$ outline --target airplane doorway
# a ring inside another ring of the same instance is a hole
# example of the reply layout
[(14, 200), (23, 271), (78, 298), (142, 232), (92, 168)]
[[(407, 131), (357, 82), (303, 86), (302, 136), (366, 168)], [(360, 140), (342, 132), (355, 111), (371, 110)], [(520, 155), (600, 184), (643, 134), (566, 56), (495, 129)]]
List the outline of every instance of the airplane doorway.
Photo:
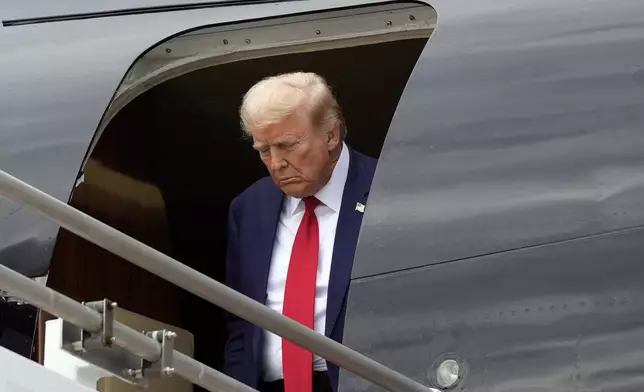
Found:
[[(424, 35), (370, 43), (364, 42), (343, 47), (301, 51), (252, 58), (205, 67), (163, 80), (120, 107), (99, 134), (85, 164), (83, 177), (75, 189), (70, 204), (215, 279), (223, 282), (225, 274), (226, 220), (230, 200), (267, 172), (247, 140), (242, 137), (237, 110), (243, 95), (250, 86), (265, 76), (297, 70), (315, 71), (327, 79), (343, 109), (348, 127), (347, 143), (364, 154), (378, 157), (402, 92), (431, 32)], [(218, 370), (223, 364), (223, 346), (226, 339), (221, 309), (61, 229), (54, 253), (47, 285), (78, 300), (94, 300), (106, 297), (135, 312), (191, 331), (195, 338), (195, 358)]]

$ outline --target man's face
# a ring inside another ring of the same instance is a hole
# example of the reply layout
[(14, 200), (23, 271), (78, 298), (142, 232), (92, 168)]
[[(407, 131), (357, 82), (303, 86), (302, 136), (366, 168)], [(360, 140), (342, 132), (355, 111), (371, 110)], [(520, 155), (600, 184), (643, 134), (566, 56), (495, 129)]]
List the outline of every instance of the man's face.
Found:
[(333, 152), (339, 144), (339, 130), (335, 129), (328, 134), (322, 134), (314, 129), (306, 116), (295, 114), (287, 117), (284, 121), (253, 132), (253, 148), (258, 151), (271, 176), (278, 187), (286, 194), (290, 196), (301, 198), (313, 195), (327, 183), (330, 177), (337, 158)]

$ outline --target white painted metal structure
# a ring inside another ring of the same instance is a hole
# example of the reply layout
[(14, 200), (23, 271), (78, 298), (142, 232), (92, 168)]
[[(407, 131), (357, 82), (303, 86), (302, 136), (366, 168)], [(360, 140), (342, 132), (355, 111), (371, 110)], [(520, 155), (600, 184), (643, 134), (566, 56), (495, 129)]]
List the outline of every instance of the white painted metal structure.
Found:
[(39, 364), (0, 346), (0, 392), (92, 392), (93, 390), (42, 366)]

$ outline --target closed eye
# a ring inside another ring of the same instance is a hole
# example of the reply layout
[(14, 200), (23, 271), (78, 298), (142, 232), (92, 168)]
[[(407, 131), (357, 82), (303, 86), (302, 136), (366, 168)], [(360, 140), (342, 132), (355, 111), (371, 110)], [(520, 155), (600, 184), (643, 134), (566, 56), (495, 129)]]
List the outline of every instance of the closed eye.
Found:
[(298, 141), (284, 142), (279, 144), (280, 149), (285, 149), (289, 150), (294, 148), (295, 147), (299, 144), (299, 139)]

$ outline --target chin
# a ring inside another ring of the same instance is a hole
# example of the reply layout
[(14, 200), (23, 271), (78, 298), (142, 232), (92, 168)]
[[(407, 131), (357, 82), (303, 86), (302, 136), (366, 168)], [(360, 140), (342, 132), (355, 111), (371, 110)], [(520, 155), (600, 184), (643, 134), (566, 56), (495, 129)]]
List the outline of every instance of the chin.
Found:
[(297, 198), (303, 198), (307, 196), (308, 196), (308, 194), (299, 189), (295, 190), (287, 186), (287, 187), (282, 188), (282, 190), (286, 195)]
[(303, 198), (311, 195), (309, 191), (308, 193), (308, 189), (299, 184), (288, 184), (283, 186), (282, 185), (281, 189), (286, 195), (297, 198)]

